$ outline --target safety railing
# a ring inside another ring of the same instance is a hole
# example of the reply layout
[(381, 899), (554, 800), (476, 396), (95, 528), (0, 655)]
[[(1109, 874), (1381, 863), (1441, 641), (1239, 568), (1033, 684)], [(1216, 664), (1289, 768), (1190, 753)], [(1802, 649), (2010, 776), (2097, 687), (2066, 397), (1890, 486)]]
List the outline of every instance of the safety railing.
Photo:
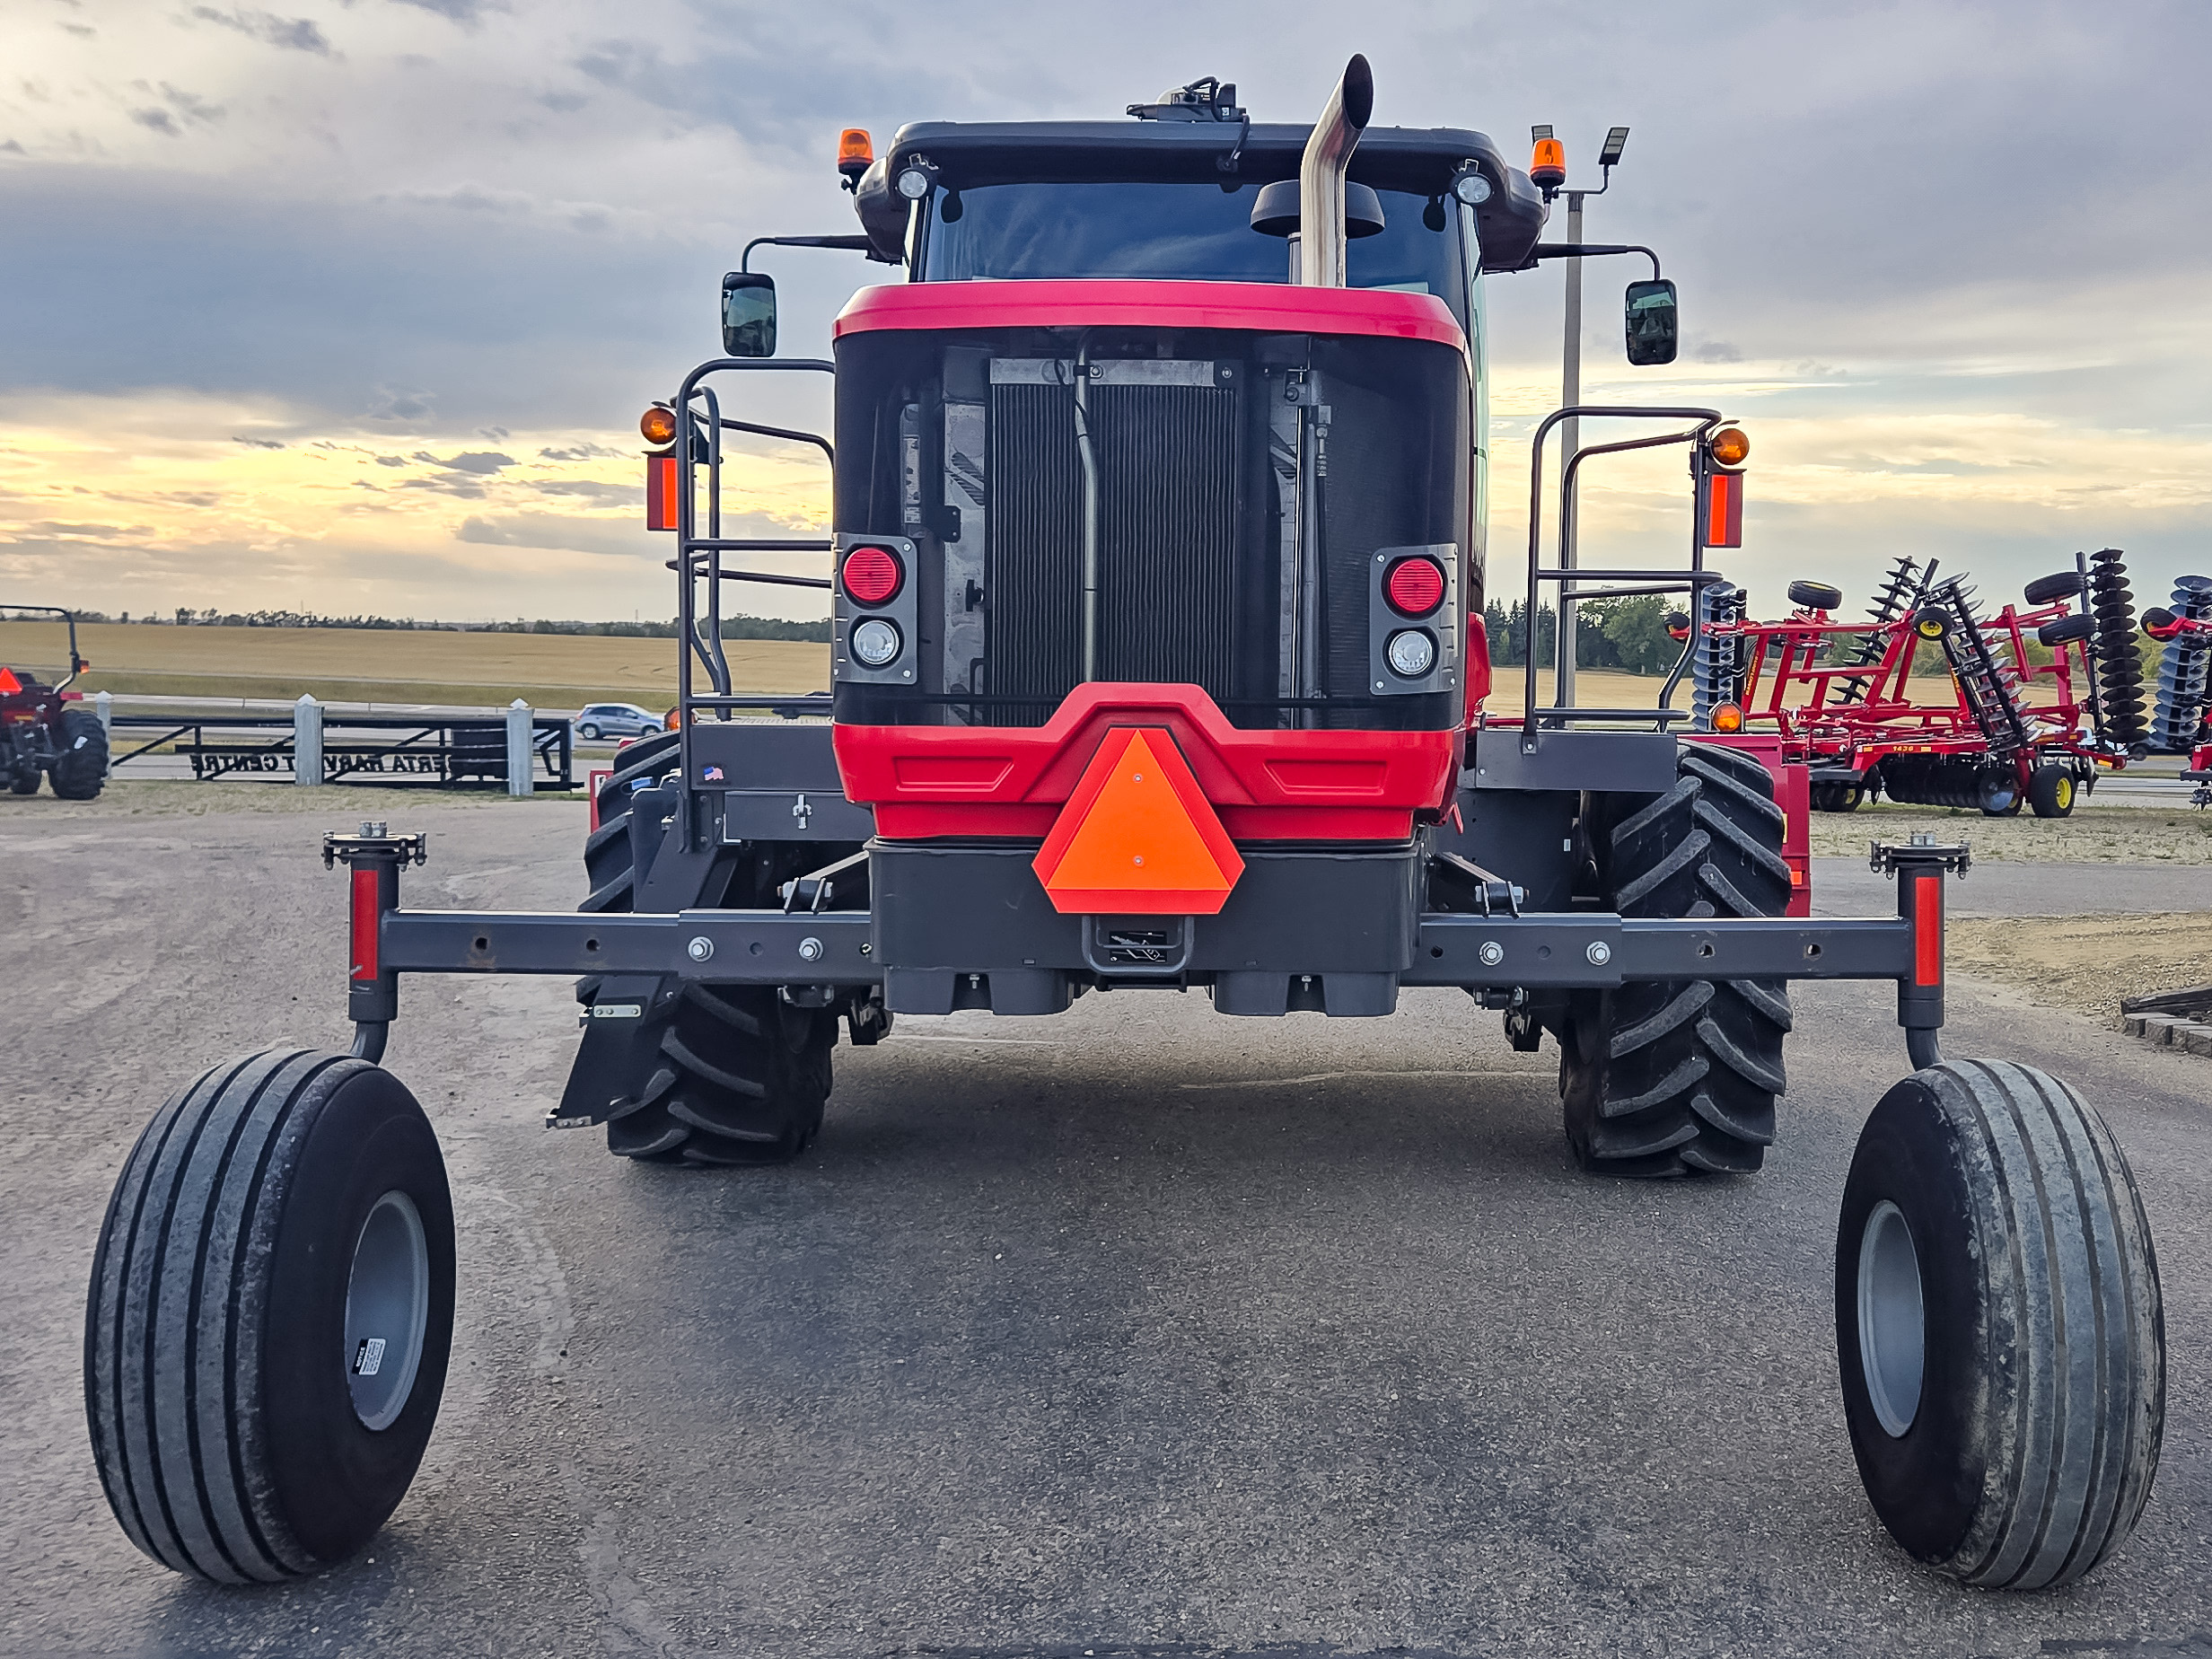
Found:
[[(1535, 753), (1544, 727), (1562, 728), (1573, 722), (1618, 725), (1650, 724), (1660, 731), (1691, 715), (1669, 706), (1696, 649), (1697, 629), (1670, 671), (1655, 707), (1646, 708), (1583, 707), (1559, 690), (1572, 685), (1573, 670), (1565, 658), (1574, 649), (1571, 609), (1577, 601), (1677, 592), (1691, 593), (1725, 579), (1704, 567), (1707, 528), (1698, 505), (1704, 501), (1707, 469), (1705, 440), (1724, 418), (1717, 410), (1693, 407), (1576, 405), (1559, 408), (1540, 423), (1532, 444), (1526, 604), (1527, 627), (1521, 742), (1523, 753)], [(1572, 534), (1580, 468), (1592, 456), (1679, 444), (1690, 446), (1693, 522), (1687, 568), (1581, 568), (1576, 565)], [(1558, 564), (1548, 567), (1541, 563), (1544, 444), (1552, 428), (1567, 420), (1586, 418), (1690, 420), (1697, 424), (1686, 430), (1579, 447), (1561, 472)], [(1542, 591), (1547, 584), (1558, 584), (1560, 597), (1554, 633), (1555, 702), (1539, 706), (1538, 621)]]

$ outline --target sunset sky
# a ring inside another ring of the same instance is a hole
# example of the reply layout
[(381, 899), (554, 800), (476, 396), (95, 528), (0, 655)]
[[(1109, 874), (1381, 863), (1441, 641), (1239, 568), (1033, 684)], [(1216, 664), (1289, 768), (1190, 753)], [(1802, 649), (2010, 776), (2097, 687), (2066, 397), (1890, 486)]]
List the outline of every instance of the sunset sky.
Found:
[[(1206, 73), (1233, 80), (1260, 120), (1308, 120), (1352, 49), (1373, 60), (1378, 124), (1476, 126), (1523, 159), (1532, 121), (1555, 123), (1583, 174), (1608, 124), (1634, 129), (1613, 192), (1591, 206), (1591, 237), (1655, 243), (1682, 287), (1687, 349), (1673, 369), (1631, 371), (1621, 362), (1618, 301), (1627, 261), (1591, 267), (1586, 394), (1722, 405), (1753, 434), (1748, 544), (1726, 566), (1759, 596), (1801, 575), (1838, 582), (1855, 610), (1894, 553), (1933, 554), (2001, 598), (2085, 548), (2126, 547), (2146, 597), (2183, 570), (2212, 572), (2212, 219), (2199, 154), (2212, 11), (2192, 4), (1347, 5), (690, 4), (566, 0), (276, 0), (275, 10), (192, 0), (9, 0), (0, 32), (0, 600), (159, 612), (181, 605), (467, 619), (669, 615), (668, 541), (642, 531), (636, 413), (715, 347), (715, 288), (749, 235), (856, 229), (831, 166), (838, 128), (936, 118), (1099, 118)], [(1527, 432), (1558, 397), (1560, 268), (1493, 279), (1494, 560), (1510, 565), (1524, 527)], [(1585, 548), (1680, 545), (1679, 460), (1618, 469), (1587, 511)], [(850, 254), (783, 252), (762, 261), (782, 285), (786, 354), (825, 354), (829, 320), (856, 286), (888, 274)], [(749, 523), (802, 534), (827, 507), (819, 462), (766, 447), (738, 469)], [(825, 389), (780, 386), (768, 418), (826, 426)], [(810, 594), (757, 610), (817, 615)]]

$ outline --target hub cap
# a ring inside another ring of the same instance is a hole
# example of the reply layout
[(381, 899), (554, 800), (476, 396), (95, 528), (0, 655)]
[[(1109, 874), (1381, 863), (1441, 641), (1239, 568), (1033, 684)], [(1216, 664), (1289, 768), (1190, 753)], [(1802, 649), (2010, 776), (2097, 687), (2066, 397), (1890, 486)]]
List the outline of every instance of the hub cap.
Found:
[(1902, 1437), (1916, 1418), (1921, 1394), (1926, 1353), (1926, 1334), (1920, 1277), (1913, 1238), (1903, 1215), (1895, 1204), (1885, 1199), (1876, 1205), (1866, 1220), (1860, 1247), (1857, 1278), (1857, 1310), (1861, 1359), (1869, 1399), (1881, 1426), (1893, 1437)]
[(410, 1394), (421, 1356), (428, 1310), (430, 1278), (425, 1230), (416, 1205), (407, 1194), (395, 1189), (378, 1198), (365, 1220), (355, 1249), (347, 1296), (344, 1360), (354, 1410), (370, 1430), (384, 1429), (399, 1418)]

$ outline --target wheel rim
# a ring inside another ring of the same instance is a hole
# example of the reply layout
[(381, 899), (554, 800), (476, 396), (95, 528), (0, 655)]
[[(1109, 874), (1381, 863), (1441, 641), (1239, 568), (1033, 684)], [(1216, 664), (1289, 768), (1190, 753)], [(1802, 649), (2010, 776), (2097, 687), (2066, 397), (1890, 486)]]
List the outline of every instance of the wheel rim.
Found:
[(353, 1409), (368, 1429), (383, 1430), (399, 1417), (410, 1395), (422, 1353), (428, 1311), (430, 1277), (426, 1233), (417, 1206), (406, 1193), (394, 1189), (379, 1198), (365, 1218), (355, 1249), (347, 1296), (344, 1357)]
[(2075, 783), (2071, 776), (2062, 776), (2056, 780), (2053, 794), (2054, 802), (2058, 810), (2062, 812), (2069, 809), (2073, 803), (2075, 792)]
[(597, 726), (587, 724), (580, 728), (580, 734), (587, 740), (595, 740), (601, 735)]
[(1892, 1437), (1902, 1437), (1915, 1419), (1921, 1395), (1926, 1357), (1926, 1333), (1921, 1283), (1913, 1236), (1901, 1212), (1894, 1203), (1884, 1198), (1870, 1212), (1862, 1235), (1857, 1277), (1857, 1304), (1861, 1361), (1868, 1396), (1880, 1426)]

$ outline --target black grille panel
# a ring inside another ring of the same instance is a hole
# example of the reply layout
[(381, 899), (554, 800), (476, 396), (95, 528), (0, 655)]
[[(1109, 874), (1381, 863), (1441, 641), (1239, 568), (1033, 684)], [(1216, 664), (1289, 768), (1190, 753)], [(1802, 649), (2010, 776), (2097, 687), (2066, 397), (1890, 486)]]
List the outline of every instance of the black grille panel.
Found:
[[(1138, 682), (1194, 682), (1223, 702), (1233, 696), (1240, 537), (1241, 424), (1235, 384), (1108, 383), (1090, 389), (1090, 424), (1097, 447), (1101, 502), (1100, 678)], [(996, 717), (1007, 724), (1040, 724), (1082, 678), (1082, 491), (1071, 388), (1049, 383), (996, 383), (991, 387), (989, 694), (996, 698), (1035, 698), (1035, 707), (1002, 707)]]

